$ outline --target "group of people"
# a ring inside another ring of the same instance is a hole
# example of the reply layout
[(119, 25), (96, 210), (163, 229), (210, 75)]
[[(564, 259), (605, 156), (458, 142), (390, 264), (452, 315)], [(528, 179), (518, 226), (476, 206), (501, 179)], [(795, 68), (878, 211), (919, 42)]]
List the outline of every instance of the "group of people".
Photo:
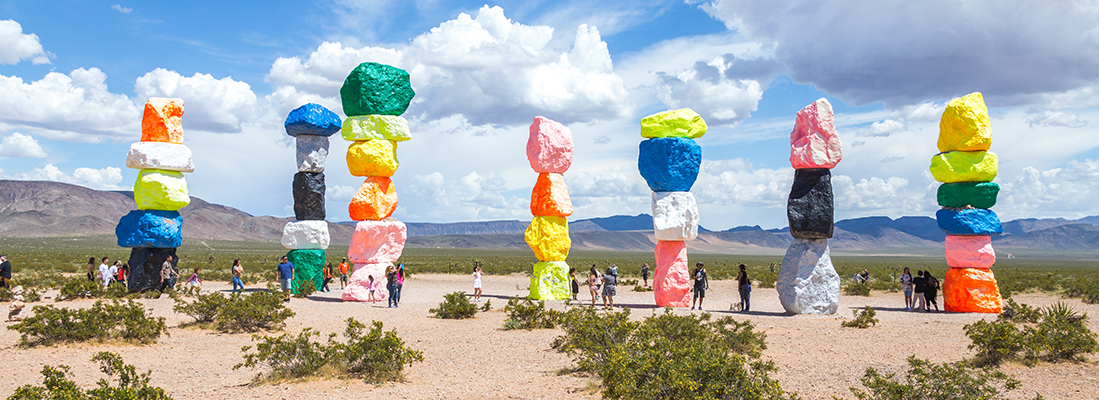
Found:
[(109, 264), (109, 257), (103, 257), (97, 269), (95, 266), (96, 261), (94, 257), (90, 257), (88, 261), (88, 270), (86, 276), (88, 280), (93, 281), (100, 280), (103, 285), (104, 289), (108, 288), (111, 283), (118, 283), (125, 286), (127, 277), (129, 273), (129, 265), (124, 263), (120, 260), (116, 260), (113, 264)]
[[(403, 263), (386, 267), (386, 288), (388, 296), (388, 308), (399, 308), (399, 304), (405, 276), (405, 272)], [(286, 256), (283, 256), (277, 266), (277, 277), (281, 289), (285, 295), (284, 301), (289, 303), (295, 275), (295, 268)], [(321, 291), (326, 292), (331, 292), (329, 285), (334, 279), (335, 271), (331, 263), (322, 268), (323, 280)], [(345, 257), (337, 267), (340, 276), (341, 290), (345, 288), (349, 281), (350, 266)], [(367, 287), (369, 295), (368, 302), (377, 301), (376, 293), (378, 289), (378, 280), (372, 275), (368, 275)], [(239, 267), (239, 260), (235, 260), (233, 268), (234, 292), (239, 282), (242, 290), (244, 285), (238, 281), (242, 271)]]
[(917, 271), (917, 276), (913, 277), (910, 273), (910, 269), (905, 267), (900, 277), (900, 281), (905, 298), (905, 306), (907, 311), (917, 310), (926, 312), (933, 306), (936, 311), (940, 311), (936, 300), (938, 291), (940, 287), (940, 282), (932, 275), (930, 271)]

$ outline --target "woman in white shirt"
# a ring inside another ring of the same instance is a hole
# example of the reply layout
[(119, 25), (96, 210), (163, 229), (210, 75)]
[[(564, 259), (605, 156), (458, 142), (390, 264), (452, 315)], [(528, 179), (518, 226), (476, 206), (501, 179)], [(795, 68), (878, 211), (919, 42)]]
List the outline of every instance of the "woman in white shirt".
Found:
[(476, 302), (480, 302), (480, 299), (482, 291), (482, 282), (481, 277), (484, 276), (480, 266), (475, 266), (474, 271), (472, 275), (474, 279), (473, 282), (474, 294), (474, 298)]

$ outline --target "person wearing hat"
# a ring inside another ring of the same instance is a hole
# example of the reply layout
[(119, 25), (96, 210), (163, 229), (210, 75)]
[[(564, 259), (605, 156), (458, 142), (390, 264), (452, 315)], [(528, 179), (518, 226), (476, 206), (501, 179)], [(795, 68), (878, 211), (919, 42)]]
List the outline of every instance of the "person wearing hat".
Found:
[(702, 305), (705, 295), (705, 291), (709, 289), (708, 280), (708, 276), (703, 263), (697, 261), (696, 267), (692, 273), (694, 295), (693, 296), (692, 305), (691, 309), (694, 310), (696, 302), (699, 310), (702, 310)]
[(0, 287), (6, 288), (10, 286), (7, 285), (11, 278), (12, 268), (10, 263), (8, 260), (6, 255), (0, 255)]

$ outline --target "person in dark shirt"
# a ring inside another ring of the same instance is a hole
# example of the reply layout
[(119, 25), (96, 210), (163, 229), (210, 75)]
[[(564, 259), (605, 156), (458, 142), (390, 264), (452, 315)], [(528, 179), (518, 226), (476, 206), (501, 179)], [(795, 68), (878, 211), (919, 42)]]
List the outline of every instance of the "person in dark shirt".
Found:
[(913, 278), (914, 290), (915, 293), (913, 301), (916, 310), (925, 311), (927, 306), (926, 303), (925, 295), (927, 283), (927, 279), (923, 270), (917, 272), (917, 277)]
[(739, 267), (739, 271), (737, 276), (739, 293), (741, 301), (742, 311), (746, 312), (750, 311), (750, 303), (751, 281), (746, 271), (746, 265), (740, 263)]
[(703, 301), (705, 296), (705, 291), (709, 289), (708, 280), (708, 274), (702, 262), (698, 262), (696, 265), (696, 269), (692, 272), (693, 288), (692, 310), (695, 310), (695, 303), (697, 302), (698, 309), (701, 310)]
[(283, 256), (280, 263), (277, 267), (278, 277), (281, 288), (285, 294), (284, 302), (290, 302), (290, 294), (292, 286), (292, 281), (294, 277), (294, 265), (289, 261), (287, 256)]
[(7, 288), (9, 287), (9, 282), (11, 278), (12, 271), (12, 267), (6, 255), (0, 255), (0, 287)]
[(935, 311), (939, 311), (939, 308), (936, 299), (939, 286), (939, 281), (931, 275), (930, 271), (925, 271), (924, 277), (926, 282), (924, 296), (927, 306), (924, 310), (929, 310), (932, 304), (934, 305)]

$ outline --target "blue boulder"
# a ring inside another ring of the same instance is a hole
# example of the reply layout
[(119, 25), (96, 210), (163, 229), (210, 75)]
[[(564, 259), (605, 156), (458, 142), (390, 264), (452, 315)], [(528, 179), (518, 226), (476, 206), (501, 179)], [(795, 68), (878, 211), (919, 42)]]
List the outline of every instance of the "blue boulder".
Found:
[(701, 153), (701, 148), (693, 139), (670, 137), (672, 138), (655, 138), (642, 141), (639, 146), (638, 169), (652, 191), (657, 192), (680, 191), (689, 191), (697, 178), (702, 158)]
[(308, 103), (291, 111), (288, 116), (284, 124), (288, 135), (293, 136), (306, 135), (330, 136), (341, 130), (342, 122), (337, 114), (320, 105), (312, 103)]
[(182, 244), (181, 228), (183, 219), (177, 211), (149, 210), (134, 210), (121, 218), (115, 230), (119, 247), (177, 248)]
[(988, 209), (977, 209), (973, 208), (959, 209), (944, 208), (937, 211), (936, 216), (939, 228), (950, 235), (988, 235), (1001, 234), (1003, 231), (1001, 223), (997, 215), (992, 211)]

